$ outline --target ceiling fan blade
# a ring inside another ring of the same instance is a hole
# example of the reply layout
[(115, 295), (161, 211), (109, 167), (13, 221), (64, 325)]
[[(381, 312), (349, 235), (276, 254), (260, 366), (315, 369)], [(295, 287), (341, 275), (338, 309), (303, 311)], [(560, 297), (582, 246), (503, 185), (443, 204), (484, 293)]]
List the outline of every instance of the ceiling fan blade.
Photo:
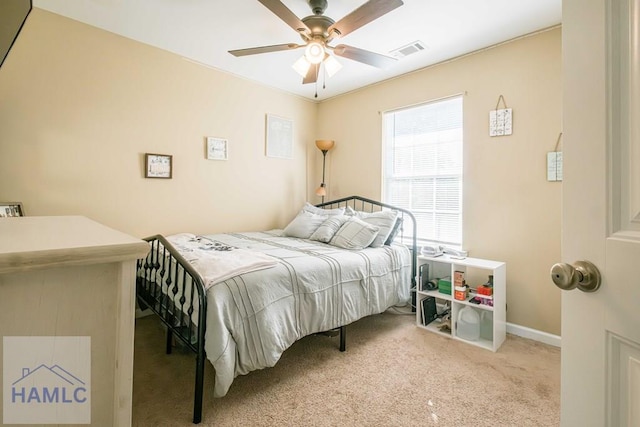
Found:
[(344, 44), (340, 44), (333, 48), (333, 51), (335, 55), (343, 57), (380, 68), (384, 68), (393, 64), (397, 61), (395, 58), (376, 53)]
[(314, 83), (317, 81), (317, 80), (319, 69), (320, 64), (310, 64), (306, 75), (303, 79), (303, 84)]
[(279, 0), (257, 0), (261, 3), (288, 25), (296, 31), (300, 33), (309, 34), (311, 33), (310, 29), (289, 9)]
[(232, 50), (228, 52), (237, 57), (242, 56), (273, 52), (279, 51), (297, 49), (306, 45), (299, 45), (294, 43), (285, 44), (273, 45), (258, 47)]
[(369, 1), (353, 11), (328, 28), (330, 35), (333, 31), (336, 36), (342, 37), (354, 31), (374, 20), (397, 8), (403, 4), (403, 0), (369, 0)]

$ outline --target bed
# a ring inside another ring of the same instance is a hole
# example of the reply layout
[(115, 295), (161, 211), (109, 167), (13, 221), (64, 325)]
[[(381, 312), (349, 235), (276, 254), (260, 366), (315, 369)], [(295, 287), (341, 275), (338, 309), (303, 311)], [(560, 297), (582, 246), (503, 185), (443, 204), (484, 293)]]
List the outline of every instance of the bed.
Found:
[(166, 353), (171, 353), (173, 339), (177, 338), (196, 354), (195, 387), (193, 422), (198, 424), (202, 418), (203, 381), (205, 360), (209, 359), (215, 370), (214, 397), (224, 396), (237, 375), (247, 374), (253, 370), (274, 366), (284, 351), (297, 340), (307, 335), (329, 331), (339, 331), (341, 352), (346, 349), (346, 326), (362, 317), (383, 312), (392, 306), (405, 304), (412, 298), (411, 291), (415, 288), (416, 256), (415, 220), (410, 211), (358, 196), (352, 196), (314, 206), (307, 204), (283, 230), (203, 235), (185, 233), (169, 236), (158, 235), (146, 238), (152, 248), (147, 257), (138, 261), (136, 290), (139, 307), (152, 309), (167, 327)]

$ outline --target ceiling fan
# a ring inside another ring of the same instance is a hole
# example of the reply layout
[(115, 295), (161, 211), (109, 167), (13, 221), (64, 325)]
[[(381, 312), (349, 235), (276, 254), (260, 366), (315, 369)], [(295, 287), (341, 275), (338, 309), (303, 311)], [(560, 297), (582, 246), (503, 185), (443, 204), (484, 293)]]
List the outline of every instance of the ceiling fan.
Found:
[(330, 77), (342, 67), (339, 63), (330, 53), (376, 67), (383, 68), (392, 64), (397, 60), (394, 58), (344, 44), (333, 46), (328, 45), (332, 40), (342, 37), (356, 30), (402, 5), (403, 0), (370, 0), (336, 22), (323, 14), (327, 7), (327, 0), (307, 0), (314, 14), (300, 19), (279, 0), (257, 0), (261, 3), (298, 33), (304, 42), (303, 44), (291, 43), (248, 48), (228, 51), (236, 57), (265, 53), (306, 48), (305, 53), (292, 67), (303, 76), (303, 84), (317, 82), (321, 64)]

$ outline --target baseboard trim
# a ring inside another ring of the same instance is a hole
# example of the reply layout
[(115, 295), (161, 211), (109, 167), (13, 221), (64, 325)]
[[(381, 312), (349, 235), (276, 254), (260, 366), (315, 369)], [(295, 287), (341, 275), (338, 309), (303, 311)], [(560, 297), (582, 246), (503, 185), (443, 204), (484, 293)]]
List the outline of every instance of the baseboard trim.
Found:
[(506, 332), (518, 336), (525, 338), (531, 339), (537, 341), (550, 345), (557, 347), (561, 347), (561, 337), (559, 336), (548, 333), (530, 328), (510, 323), (506, 323)]

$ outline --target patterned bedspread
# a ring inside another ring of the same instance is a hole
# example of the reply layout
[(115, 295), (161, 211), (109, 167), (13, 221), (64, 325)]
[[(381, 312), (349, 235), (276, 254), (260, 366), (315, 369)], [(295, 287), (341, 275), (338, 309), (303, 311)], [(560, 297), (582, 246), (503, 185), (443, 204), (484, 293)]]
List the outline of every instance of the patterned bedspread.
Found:
[(274, 267), (241, 274), (214, 284), (207, 291), (207, 322), (205, 345), (207, 356), (215, 368), (215, 396), (220, 397), (226, 394), (235, 376), (246, 374), (253, 370), (274, 366), (284, 351), (300, 338), (313, 333), (330, 330), (370, 315), (382, 312), (392, 306), (406, 303), (409, 298), (411, 267), (411, 257), (408, 248), (398, 245), (352, 251), (313, 241), (281, 236), (279, 229), (268, 232), (234, 233), (202, 236), (209, 241), (263, 253), (278, 260)]

